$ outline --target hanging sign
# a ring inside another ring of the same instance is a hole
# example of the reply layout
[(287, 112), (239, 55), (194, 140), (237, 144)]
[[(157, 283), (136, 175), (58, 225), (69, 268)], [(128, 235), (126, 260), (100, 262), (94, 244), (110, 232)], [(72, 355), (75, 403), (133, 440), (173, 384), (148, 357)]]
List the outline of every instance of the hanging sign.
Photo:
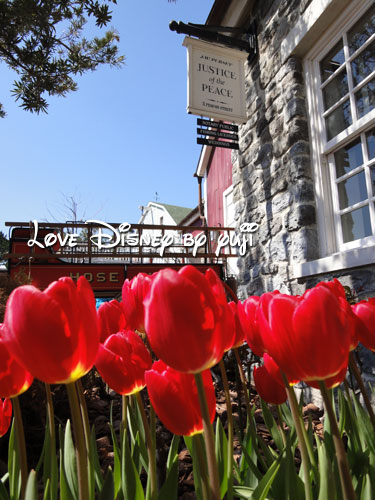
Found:
[(183, 45), (187, 47), (188, 67), (188, 102), (187, 109), (188, 113), (241, 124), (247, 122), (245, 92), (244, 62), (247, 58), (248, 54), (239, 50), (231, 49), (189, 37), (185, 37)]

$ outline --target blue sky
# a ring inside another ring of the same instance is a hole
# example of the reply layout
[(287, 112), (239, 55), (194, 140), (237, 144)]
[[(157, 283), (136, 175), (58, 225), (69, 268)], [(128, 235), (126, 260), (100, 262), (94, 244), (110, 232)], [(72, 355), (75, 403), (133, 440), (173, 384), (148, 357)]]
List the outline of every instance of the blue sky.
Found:
[(1, 167), (0, 230), (8, 234), (4, 221), (53, 220), (64, 221), (69, 217), (63, 206), (65, 197), (74, 196), (79, 203), (79, 215), (86, 219), (93, 218), (109, 222), (137, 222), (140, 215), (139, 206), (154, 200), (156, 191), (160, 202), (195, 208), (198, 201), (197, 180), (193, 177), (201, 149), (196, 143), (196, 117), (186, 113), (186, 49), (182, 45), (184, 36), (170, 31), (168, 26), (171, 19), (204, 24), (214, 0), (178, 0), (175, 4), (164, 0), (118, 0), (118, 5), (113, 7), (112, 25), (120, 32), (120, 52), (126, 56), (126, 63), (121, 69), (103, 68), (78, 78), (78, 91), (63, 98), (49, 99), (49, 114), (36, 115), (23, 111), (14, 101), (9, 92), (16, 75), (0, 63), (0, 97), (8, 116), (0, 121)]

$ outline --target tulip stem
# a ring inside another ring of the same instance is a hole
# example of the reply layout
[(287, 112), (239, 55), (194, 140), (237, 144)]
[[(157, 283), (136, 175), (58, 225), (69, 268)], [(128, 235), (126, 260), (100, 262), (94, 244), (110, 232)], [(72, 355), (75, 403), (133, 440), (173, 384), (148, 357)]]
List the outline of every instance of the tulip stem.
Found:
[(149, 463), (149, 468), (151, 483), (151, 500), (156, 500), (158, 495), (157, 488), (156, 463), (156, 455), (154, 446), (150, 427), (145, 411), (140, 391), (136, 392), (136, 396), (142, 419), (146, 438), (148, 455)]
[(357, 382), (359, 388), (361, 392), (368, 412), (370, 417), (370, 419), (375, 431), (375, 417), (368, 394), (362, 379), (357, 363), (354, 356), (354, 352), (352, 350), (349, 355), (349, 366)]
[(50, 442), (50, 451), (49, 449), (50, 457), (51, 470), (50, 474), (51, 484), (52, 497), (55, 498), (57, 497), (57, 488), (58, 490), (57, 479), (58, 473), (57, 473), (56, 450), (56, 438), (54, 416), (54, 409), (50, 384), (45, 383), (46, 398), (47, 404), (47, 414), (49, 430)]
[(356, 500), (356, 495), (354, 491), (347, 458), (342, 439), (341, 439), (334, 411), (330, 397), (326, 386), (325, 381), (319, 381), (319, 386), (323, 399), (326, 411), (330, 422), (332, 435), (335, 447), (339, 471), (342, 491), (343, 496), (343, 500)]
[(304, 433), (302, 427), (302, 422), (300, 417), (300, 413), (297, 400), (295, 395), (294, 390), (289, 384), (286, 376), (282, 373), (283, 378), (288, 397), (291, 410), (296, 429), (299, 446), (301, 454), (303, 471), (304, 475), (305, 500), (312, 500), (312, 492), (310, 480), (309, 465), (309, 457), (306, 444)]
[(124, 433), (127, 427), (127, 421), (128, 401), (128, 396), (126, 395), (122, 395), (122, 418), (120, 436), (121, 434), (121, 444), (122, 442)]
[(21, 498), (25, 498), (26, 485), (28, 477), (28, 471), (26, 449), (24, 430), (21, 411), (18, 396), (12, 398), (15, 425), (16, 435), (16, 441), (17, 443), (19, 456), (21, 473)]
[(198, 394), (202, 417), (204, 436), (207, 456), (209, 480), (210, 480), (210, 500), (220, 500), (220, 486), (216, 456), (215, 451), (215, 444), (213, 428), (210, 417), (207, 402), (203, 381), (201, 373), (194, 373)]
[(78, 470), (79, 496), (80, 500), (86, 500), (89, 498), (88, 475), (88, 470), (87, 453), (85, 443), (84, 431), (80, 408), (75, 383), (70, 383), (66, 385), (68, 395), (72, 418), (75, 441)]
[[(248, 419), (250, 423), (252, 420), (251, 408), (250, 403), (248, 391), (247, 382), (242, 365), (238, 350), (238, 348), (233, 348), (237, 363), (240, 375), (240, 378), (243, 389), (246, 407)], [(239, 411), (241, 411), (241, 408), (239, 408)]]
[(228, 444), (227, 451), (228, 449), (227, 466), (228, 487), (227, 492), (227, 500), (233, 500), (233, 434), (233, 422), (232, 407), (227, 376), (223, 359), (221, 359), (219, 364), (220, 366), (221, 373), (226, 401), (227, 411), (228, 437)]
[(86, 444), (87, 449), (89, 450), (90, 446), (90, 429), (87, 408), (86, 403), (84, 395), (82, 383), (80, 379), (75, 382), (76, 386), (77, 394), (78, 394), (80, 410), (82, 419)]
[(278, 417), (278, 424), (282, 438), (282, 440), (285, 447), (287, 444), (286, 436), (285, 431), (283, 424), (283, 419), (280, 406), (281, 405), (277, 404), (275, 405)]
[[(209, 484), (207, 472), (207, 464), (205, 458), (204, 450), (202, 445), (201, 436), (200, 434), (196, 434), (192, 436), (192, 440), (195, 445), (196, 449), (199, 466), (199, 470), (200, 476), (203, 495), (203, 500), (210, 500), (209, 495), (208, 484)], [(195, 482), (195, 477), (194, 480)]]
[(92, 493), (95, 486), (95, 480), (93, 467), (91, 463), (91, 455), (92, 457), (91, 448), (91, 444), (90, 427), (87, 408), (83, 387), (81, 379), (78, 379), (75, 383), (79, 401), (81, 416), (83, 424), (86, 446), (88, 461), (89, 487)]

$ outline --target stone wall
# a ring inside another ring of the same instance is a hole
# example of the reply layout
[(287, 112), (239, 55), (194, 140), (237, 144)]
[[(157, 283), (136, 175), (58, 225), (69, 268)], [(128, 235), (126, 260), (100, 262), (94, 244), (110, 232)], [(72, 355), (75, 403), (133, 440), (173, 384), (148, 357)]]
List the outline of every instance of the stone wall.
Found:
[(301, 59), (290, 57), (285, 63), (281, 62), (279, 49), (282, 41), (309, 4), (311, 0), (259, 0), (255, 5), (253, 11), (258, 27), (258, 44), (259, 54), (254, 62), (246, 65), (246, 82), (248, 121), (240, 130), (240, 151), (233, 154), (233, 192), (237, 225), (243, 222), (255, 222), (260, 225), (254, 239), (254, 246), (245, 256), (239, 259), (239, 296), (242, 300), (248, 296), (277, 289), (285, 293), (301, 293), (318, 282), (336, 277), (355, 290), (359, 298), (363, 298), (371, 294), (375, 295), (375, 266), (371, 266), (297, 280), (291, 278), (291, 264), (314, 260), (320, 257), (313, 181), (311, 166), (305, 85)]

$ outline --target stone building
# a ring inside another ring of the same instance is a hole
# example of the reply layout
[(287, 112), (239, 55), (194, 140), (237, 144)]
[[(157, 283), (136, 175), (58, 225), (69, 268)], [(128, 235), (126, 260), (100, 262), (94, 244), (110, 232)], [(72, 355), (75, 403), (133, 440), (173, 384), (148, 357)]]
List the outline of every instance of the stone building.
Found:
[(255, 59), (245, 65), (248, 122), (240, 127), (240, 150), (232, 153), (233, 200), (237, 227), (243, 222), (257, 222), (259, 226), (255, 245), (239, 262), (239, 294), (241, 298), (276, 289), (286, 293), (301, 293), (318, 282), (336, 277), (355, 292), (359, 299), (375, 294), (375, 6), (371, 0), (215, 0), (206, 24), (214, 25), (247, 27), (256, 20), (258, 53)]

